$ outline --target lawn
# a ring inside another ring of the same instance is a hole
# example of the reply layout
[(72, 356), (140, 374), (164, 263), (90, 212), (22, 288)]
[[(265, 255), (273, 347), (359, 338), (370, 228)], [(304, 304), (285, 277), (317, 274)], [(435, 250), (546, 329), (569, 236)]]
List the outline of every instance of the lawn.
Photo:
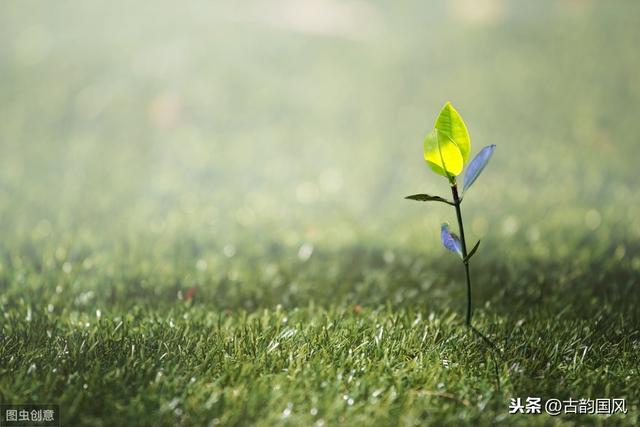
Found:
[[(62, 426), (166, 425), (313, 425), (638, 425), (640, 421), (640, 195), (637, 183), (638, 135), (640, 6), (634, 2), (399, 2), (279, 1), (246, 4), (134, 5), (4, 1), (0, 6), (0, 404), (59, 404)], [(439, 245), (440, 222), (457, 223), (451, 206), (406, 201), (405, 195), (424, 192), (448, 195), (447, 182), (429, 171), (422, 158), (422, 141), (443, 103), (451, 99), (470, 127), (473, 154), (486, 144), (498, 145), (492, 161), (463, 202), (468, 241), (483, 240), (472, 262), (475, 327), (496, 343), (498, 353), (465, 327), (465, 278), (458, 260)], [(508, 414), (511, 398), (574, 399), (618, 398), (626, 400), (627, 414)]]

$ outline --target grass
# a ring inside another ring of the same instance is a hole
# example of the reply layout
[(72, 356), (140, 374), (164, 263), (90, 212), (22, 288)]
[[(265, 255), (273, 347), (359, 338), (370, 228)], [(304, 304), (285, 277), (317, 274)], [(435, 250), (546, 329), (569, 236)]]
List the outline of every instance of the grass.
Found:
[[(509, 396), (556, 396), (560, 398), (609, 395), (626, 396), (632, 403), (637, 396), (638, 382), (629, 373), (629, 367), (637, 363), (637, 337), (620, 325), (620, 318), (594, 323), (560, 318), (509, 323), (499, 318), (482, 319), (480, 325), (489, 329), (505, 348), (504, 362), (499, 367), (503, 390), (497, 391), (491, 359), (479, 341), (467, 333), (454, 314), (423, 317), (412, 310), (352, 310), (305, 308), (288, 311), (278, 309), (252, 313), (216, 313), (200, 308), (180, 307), (161, 315), (156, 311), (137, 310), (123, 316), (62, 316), (34, 314), (30, 323), (9, 317), (2, 351), (4, 395), (11, 401), (56, 401), (61, 405), (66, 424), (107, 425), (117, 424), (144, 425), (274, 424), (284, 422), (296, 425), (373, 423), (377, 425), (433, 423), (467, 423), (548, 424), (547, 416), (507, 416), (506, 406)], [(632, 406), (630, 415), (605, 420), (597, 416), (575, 416), (564, 421), (634, 424), (637, 420)], [(597, 315), (606, 318), (611, 314), (600, 310)]]
[[(116, 5), (35, 5), (6, 1), (0, 9), (0, 403), (59, 403), (64, 426), (148, 425), (639, 425), (640, 209), (636, 172), (639, 92), (637, 2), (493, 2), (488, 14), (452, 3), (305, 2), (292, 22), (289, 2), (249, 2), (241, 12), (231, 4), (174, 7), (171, 3), (129, 5), (126, 14)], [(428, 171), (422, 159), (421, 139), (444, 101), (451, 99), (469, 124), (473, 152), (492, 142), (498, 147), (490, 166), (464, 200), (466, 238), (483, 242), (472, 262), (475, 325), (504, 351), (499, 359), (464, 326), (466, 288), (459, 262), (438, 245), (440, 222), (456, 223), (451, 208), (403, 201), (405, 195), (422, 192), (446, 195), (450, 189)], [(627, 415), (508, 415), (510, 397), (626, 398)]]
[[(504, 350), (497, 364), (500, 386), (496, 377), (496, 361), (487, 346), (464, 327), (463, 281), (446, 285), (447, 293), (433, 290), (443, 283), (419, 283), (428, 274), (420, 254), (398, 254), (393, 261), (378, 252), (355, 249), (325, 256), (337, 270), (334, 278), (326, 279), (328, 264), (319, 256), (302, 263), (297, 257), (287, 273), (298, 291), (278, 296), (265, 294), (251, 282), (237, 282), (235, 292), (228, 292), (229, 282), (202, 283), (194, 293), (180, 283), (156, 293), (131, 288), (126, 279), (136, 281), (136, 258), (123, 268), (122, 286), (74, 292), (74, 286), (96, 273), (80, 273), (70, 280), (61, 268), (47, 277), (59, 287), (38, 293), (8, 292), (2, 298), (1, 393), (5, 402), (57, 402), (66, 425), (220, 425), (401, 424), (472, 424), (545, 425), (554, 420), (559, 423), (636, 425), (639, 382), (637, 374), (639, 342), (634, 281), (622, 276), (601, 278), (606, 283), (616, 282), (615, 289), (582, 289), (577, 298), (575, 286), (561, 283), (568, 273), (559, 266), (538, 287), (507, 286), (484, 307), (477, 308), (474, 323)], [(630, 413), (611, 417), (578, 415), (551, 419), (545, 415), (507, 415), (509, 397), (573, 398), (626, 397)], [(490, 275), (479, 273), (478, 300), (484, 296)], [(521, 280), (534, 281), (536, 271), (522, 272)], [(241, 301), (256, 301), (249, 310), (239, 307)], [(271, 299), (290, 302), (284, 305), (260, 303)], [(265, 258), (254, 267), (259, 270), (273, 261)], [(451, 277), (461, 276), (452, 261)], [(43, 273), (35, 271), (30, 276), (37, 280)], [(341, 283), (342, 294), (332, 284)], [(296, 299), (314, 301), (304, 305)]]

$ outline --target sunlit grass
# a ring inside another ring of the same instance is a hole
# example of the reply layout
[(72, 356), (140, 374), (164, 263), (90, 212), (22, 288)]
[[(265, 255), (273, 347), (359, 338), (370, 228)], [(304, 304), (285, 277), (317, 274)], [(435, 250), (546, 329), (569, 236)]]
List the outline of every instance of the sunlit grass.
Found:
[[(60, 403), (64, 425), (227, 425), (250, 424), (335, 425), (444, 424), (638, 424), (638, 283), (640, 272), (640, 193), (637, 185), (639, 81), (637, 9), (636, 2), (486, 2), (482, 12), (468, 2), (390, 4), (318, 1), (260, 3), (178, 7), (167, 3), (129, 5), (126, 11), (114, 5), (1, 3), (0, 14), (0, 401)], [(449, 186), (425, 169), (421, 142), (443, 102), (449, 98), (463, 111), (476, 147), (498, 144), (491, 166), (464, 204), (468, 241), (482, 240), (482, 249), (473, 258), (474, 323), (505, 351), (497, 366), (501, 389), (497, 385), (493, 356), (464, 327), (464, 275), (438, 244), (441, 221), (456, 222), (450, 206), (403, 203), (401, 198), (414, 192), (445, 194)], [(628, 416), (557, 418), (507, 416), (509, 396), (559, 398), (626, 397)]]

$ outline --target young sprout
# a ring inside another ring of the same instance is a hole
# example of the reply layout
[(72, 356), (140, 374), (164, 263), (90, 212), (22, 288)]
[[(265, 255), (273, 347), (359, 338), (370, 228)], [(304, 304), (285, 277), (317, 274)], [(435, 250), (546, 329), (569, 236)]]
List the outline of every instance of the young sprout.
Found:
[[(460, 237), (450, 231), (447, 223), (441, 225), (441, 240), (444, 247), (450, 251), (458, 254), (464, 266), (467, 286), (467, 302), (466, 325), (478, 332), (471, 324), (472, 313), (471, 290), (471, 283), (469, 261), (479, 248), (480, 240), (468, 252), (465, 237), (461, 209), (461, 203), (465, 194), (481, 173), (490, 159), (495, 149), (495, 145), (486, 146), (468, 163), (471, 149), (469, 133), (463, 120), (458, 112), (448, 101), (439, 114), (433, 129), (426, 137), (424, 143), (424, 157), (429, 167), (436, 173), (448, 179), (452, 193), (452, 201), (439, 196), (434, 196), (427, 194), (416, 194), (405, 198), (418, 201), (431, 201), (445, 203), (454, 207), (456, 212)], [(459, 196), (457, 178), (467, 165), (462, 190), (462, 196)], [(480, 334), (487, 342), (487, 338)]]

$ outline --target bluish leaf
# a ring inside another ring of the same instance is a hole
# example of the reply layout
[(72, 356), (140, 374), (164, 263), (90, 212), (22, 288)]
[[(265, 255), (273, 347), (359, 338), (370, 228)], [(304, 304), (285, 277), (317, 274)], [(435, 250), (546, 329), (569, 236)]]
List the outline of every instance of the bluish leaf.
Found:
[(487, 164), (491, 157), (496, 147), (495, 145), (490, 145), (483, 148), (474, 158), (470, 163), (465, 173), (464, 179), (464, 183), (463, 192), (467, 190), (475, 181), (481, 173)]
[(441, 240), (444, 247), (450, 251), (457, 253), (462, 258), (462, 247), (461, 242), (458, 237), (454, 234), (450, 232), (448, 224), (443, 223), (441, 227)]

